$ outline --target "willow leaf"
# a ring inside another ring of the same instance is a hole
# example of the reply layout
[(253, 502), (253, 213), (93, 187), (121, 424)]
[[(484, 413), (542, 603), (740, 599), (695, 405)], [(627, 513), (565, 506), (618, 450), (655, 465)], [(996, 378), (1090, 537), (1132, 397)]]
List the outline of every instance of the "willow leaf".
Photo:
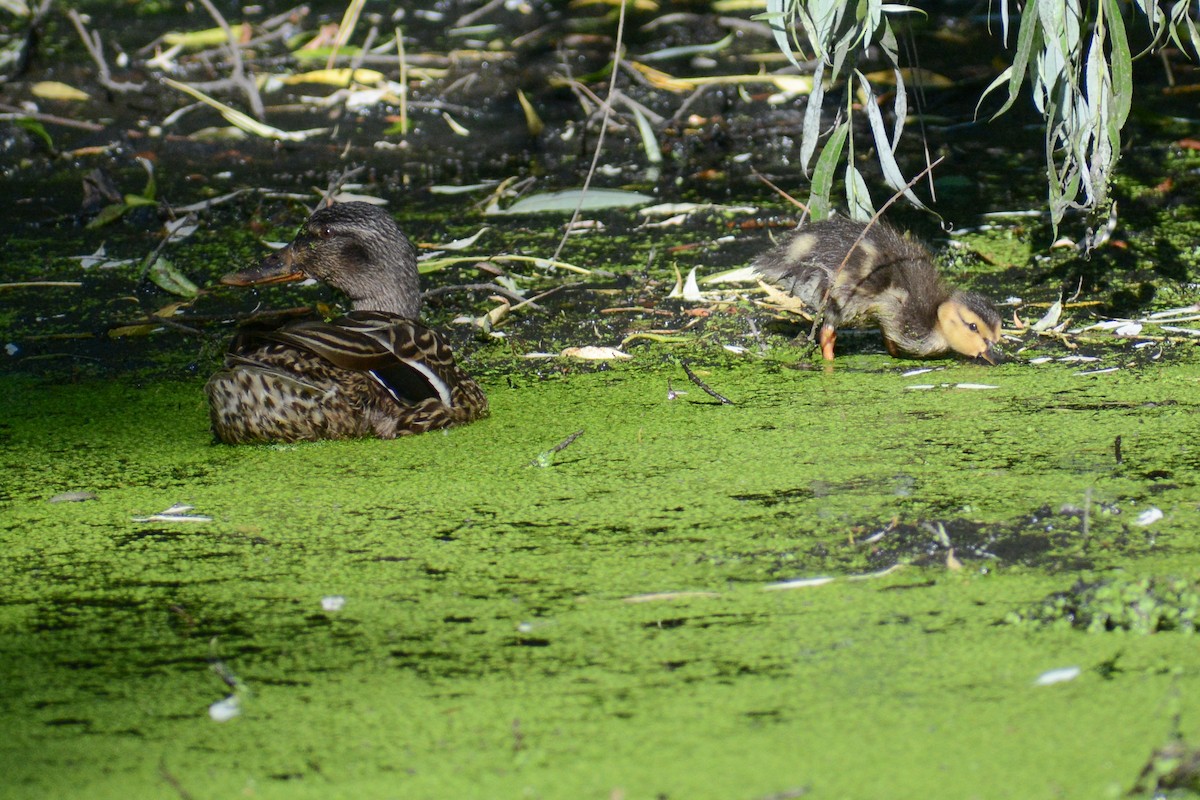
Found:
[(660, 164), (663, 159), (660, 147), (657, 142), (654, 130), (650, 122), (641, 110), (633, 105), (632, 110), (639, 133), (648, 162), (652, 164)]
[(578, 207), (582, 210), (593, 210), (645, 205), (654, 199), (652, 196), (634, 192), (610, 189), (590, 189), (584, 194), (581, 189), (571, 189), (554, 192), (531, 195), (521, 198), (506, 209), (489, 209), (484, 213), (491, 215), (546, 213), (571, 213)]
[(1129, 115), (1133, 93), (1132, 64), (1132, 57), (1125, 28), (1117, 0), (1103, 0), (1103, 7), (1111, 42), (1110, 50), (1112, 81), (1112, 93), (1115, 102), (1112, 109), (1113, 121), (1118, 129), (1123, 126)]
[[(1179, 34), (1181, 29), (1185, 30), (1188, 34), (1192, 52), (1200, 54), (1200, 33), (1189, 11), (1191, 4), (1190, 0), (1178, 0), (1170, 9), (1169, 16), (1169, 22), (1166, 27), (1172, 42), (1180, 49), (1185, 51), (1189, 48), (1184, 44)], [(1151, 46), (1157, 45), (1157, 39)]]
[(895, 68), (895, 93), (894, 110), (895, 122), (893, 128), (893, 137), (891, 143), (891, 149), (894, 153), (899, 145), (907, 115), (907, 98), (906, 91), (901, 70)]
[(838, 124), (824, 146), (813, 173), (808, 206), (812, 220), (826, 219), (830, 214), (831, 210), (829, 199), (836, 168), (840, 160), (849, 129), (849, 122), (843, 121)]
[(864, 75), (856, 70), (855, 74), (859, 79), (862, 90), (866, 98), (863, 103), (874, 139), (878, 158), (885, 181), (891, 188), (900, 193), (920, 209), (925, 206), (909, 188), (889, 144), (883, 118), (878, 106), (873, 89)]
[[(981, 94), (975, 109), (975, 115), (978, 116), (980, 107), (988, 95), (994, 90), (1011, 81), (1013, 73), (1013, 68), (1011, 65), (1004, 69)], [(1003, 109), (995, 115), (994, 114), (993, 119), (1003, 113)], [(1009, 104), (1012, 104), (1010, 99)]]
[(778, 48), (797, 69), (801, 67), (794, 54), (789, 34), (789, 26), (785, 23), (789, 15), (788, 10), (791, 0), (766, 0), (767, 13), (762, 15), (756, 15), (755, 19), (767, 22), (771, 28)]
[(868, 188), (861, 174), (853, 164), (848, 164), (845, 173), (845, 183), (848, 211), (851, 219), (860, 222), (868, 222), (874, 215), (875, 210), (873, 206)]
[(813, 76), (812, 89), (808, 99), (803, 121), (801, 139), (800, 156), (801, 168), (808, 175), (809, 165), (816, 148), (820, 133), (821, 113), (825, 88), (823, 81), (825, 65), (824, 60), (818, 60)]
[(1009, 96), (1000, 109), (993, 115), (992, 119), (996, 119), (1007, 111), (1014, 103), (1019, 93), (1027, 68), (1030, 63), (1034, 39), (1039, 29), (1038, 16), (1027, 6), (1021, 17), (1021, 23), (1018, 34), (1017, 48), (1010, 71), (1009, 80)]

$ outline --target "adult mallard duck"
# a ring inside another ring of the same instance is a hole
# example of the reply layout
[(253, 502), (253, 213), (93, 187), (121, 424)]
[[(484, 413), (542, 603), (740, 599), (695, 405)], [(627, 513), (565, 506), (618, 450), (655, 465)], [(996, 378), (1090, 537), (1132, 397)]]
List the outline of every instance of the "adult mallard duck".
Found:
[(416, 322), (421, 304), (415, 249), (387, 212), (369, 204), (351, 201), (318, 210), (304, 224), (293, 241), (252, 268), (222, 276), (221, 283), (240, 287), (315, 278), (343, 291), (351, 300), (353, 311), (330, 322), (311, 320), (295, 322), (273, 330), (242, 330), (232, 342), (223, 367), (206, 384), (213, 432), (226, 443), (288, 442), (365, 437), (391, 438), (469, 422), (487, 414), (488, 403), (478, 384), (456, 364), (449, 346), (438, 334)]
[(822, 315), (819, 342), (824, 359), (833, 360), (837, 328), (857, 322), (873, 322), (881, 329), (888, 352), (896, 358), (905, 355), (924, 357), (953, 352), (995, 363), (1000, 356), (995, 347), (1001, 335), (1001, 318), (991, 303), (980, 294), (949, 289), (941, 279), (927, 250), (883, 222), (868, 226), (842, 218), (833, 218), (804, 226), (751, 263), (757, 272), (800, 299), (814, 315)]

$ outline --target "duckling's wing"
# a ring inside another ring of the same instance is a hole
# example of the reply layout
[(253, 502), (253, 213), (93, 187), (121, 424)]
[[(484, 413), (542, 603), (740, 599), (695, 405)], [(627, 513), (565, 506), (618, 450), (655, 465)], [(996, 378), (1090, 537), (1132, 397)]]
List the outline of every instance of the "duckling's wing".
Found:
[(447, 406), (453, 406), (451, 387), (459, 372), (450, 349), (436, 333), (410, 320), (378, 312), (354, 312), (333, 322), (307, 321), (290, 324), (278, 330), (259, 334), (257, 338), (283, 343), (317, 355), (338, 367), (367, 373), (402, 405), (415, 405), (426, 400), (436, 400)]

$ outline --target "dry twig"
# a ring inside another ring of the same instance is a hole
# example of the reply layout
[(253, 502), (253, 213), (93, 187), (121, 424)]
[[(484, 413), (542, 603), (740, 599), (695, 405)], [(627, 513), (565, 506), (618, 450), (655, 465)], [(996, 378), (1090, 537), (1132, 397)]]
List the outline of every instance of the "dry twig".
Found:
[(707, 385), (703, 380), (692, 371), (688, 363), (681, 361), (680, 363), (688, 378), (695, 384), (708, 394), (718, 400), (722, 404), (726, 404), (733, 405), (733, 401), (720, 394)]
[(119, 82), (112, 79), (111, 74), (103, 53), (103, 46), (98, 32), (89, 33), (84, 25), (82, 18), (76, 9), (71, 8), (68, 12), (68, 16), (92, 59), (96, 63), (98, 71), (98, 80), (102, 86), (112, 91), (120, 93), (129, 92), (141, 92), (146, 84), (139, 83)]

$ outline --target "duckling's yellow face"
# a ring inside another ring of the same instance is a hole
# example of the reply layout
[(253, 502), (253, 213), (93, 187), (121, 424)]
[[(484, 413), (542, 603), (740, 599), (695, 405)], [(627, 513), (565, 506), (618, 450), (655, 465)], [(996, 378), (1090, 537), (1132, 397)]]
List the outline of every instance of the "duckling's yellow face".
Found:
[(995, 347), (1001, 336), (1001, 322), (998, 314), (985, 299), (978, 295), (957, 293), (938, 307), (938, 323), (940, 331), (951, 349), (972, 358), (981, 358), (994, 365), (1000, 356)]

